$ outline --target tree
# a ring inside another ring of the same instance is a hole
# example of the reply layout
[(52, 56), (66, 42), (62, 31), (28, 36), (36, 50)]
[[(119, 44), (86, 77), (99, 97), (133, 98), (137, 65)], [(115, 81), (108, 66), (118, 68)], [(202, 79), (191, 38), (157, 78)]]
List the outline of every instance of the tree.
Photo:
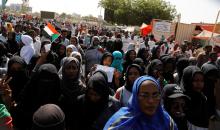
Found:
[(105, 20), (112, 23), (122, 24), (129, 25), (139, 25), (144, 22), (146, 23), (150, 23), (152, 19), (157, 19), (172, 20), (174, 19), (176, 15), (176, 11), (175, 7), (170, 4), (169, 2), (165, 2), (164, 0), (100, 0), (99, 5), (100, 6), (104, 8), (105, 8)]
[(67, 15), (66, 13), (61, 13), (60, 16), (60, 18), (65, 19)]

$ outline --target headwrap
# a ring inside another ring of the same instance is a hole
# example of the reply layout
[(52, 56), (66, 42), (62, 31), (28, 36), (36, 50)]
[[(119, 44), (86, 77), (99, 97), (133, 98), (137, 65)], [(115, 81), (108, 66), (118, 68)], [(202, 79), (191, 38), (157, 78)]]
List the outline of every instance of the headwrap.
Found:
[[(61, 69), (62, 75), (61, 87), (63, 95), (66, 96), (71, 99), (74, 100), (76, 99), (76, 97), (82, 94), (84, 88), (82, 87), (84, 87), (82, 83), (80, 77), (81, 79), (80, 72), (80, 64), (78, 60), (76, 58), (72, 57), (68, 57), (64, 59), (63, 65)], [(65, 68), (71, 63), (74, 62), (74, 65), (75, 63), (78, 69), (78, 71), (75, 78), (74, 79), (70, 79), (66, 74), (65, 72)]]
[(33, 44), (33, 40), (30, 36), (26, 35), (22, 35), (21, 38), (21, 39), (24, 44), (25, 45), (21, 48), (20, 55), (23, 59), (24, 57), (25, 62), (28, 64), (29, 64), (31, 59), (35, 54), (34, 46)]
[[(141, 84), (145, 81), (151, 81), (155, 83), (153, 84), (156, 84), (157, 89), (160, 90), (160, 87), (158, 82), (153, 78), (149, 76), (144, 76), (137, 78), (133, 86), (132, 95), (129, 100), (128, 105), (128, 107), (124, 107), (122, 108), (111, 117), (106, 124), (104, 128), (104, 130), (119, 130), (117, 129), (124, 130), (134, 130), (132, 129), (139, 130), (166, 130), (171, 129), (170, 126), (172, 120), (170, 116), (168, 114), (162, 107), (160, 104), (159, 104), (157, 109), (154, 115), (151, 117), (146, 116), (141, 110), (139, 104), (138, 98), (138, 94)], [(176, 130), (176, 126), (175, 129)]]
[(67, 54), (67, 49), (70, 48), (71, 48), (73, 53), (74, 51), (78, 52), (78, 50), (75, 46), (71, 44), (72, 45), (68, 45), (66, 48), (66, 56)]
[(110, 66), (116, 68), (118, 71), (122, 73), (123, 72), (123, 68), (122, 64), (123, 60), (122, 53), (119, 51), (114, 51), (113, 54), (113, 59), (114, 57), (112, 65)]
[(127, 50), (127, 51), (134, 50), (135, 50), (135, 44), (133, 43), (129, 43)]
[(102, 57), (101, 60), (100, 65), (103, 65), (103, 60), (104, 62), (105, 58), (110, 57), (112, 57), (112, 61), (113, 59), (113, 58), (112, 54), (109, 52), (105, 52)]
[(65, 116), (63, 111), (57, 105), (53, 104), (47, 104), (42, 106), (34, 113), (33, 118), (33, 125), (31, 130), (65, 130)]

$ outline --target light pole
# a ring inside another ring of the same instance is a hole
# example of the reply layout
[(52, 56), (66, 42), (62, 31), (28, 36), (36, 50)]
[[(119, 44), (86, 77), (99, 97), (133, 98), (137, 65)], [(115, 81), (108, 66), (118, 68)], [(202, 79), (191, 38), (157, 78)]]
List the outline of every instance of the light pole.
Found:
[(210, 37), (209, 42), (209, 44), (212, 38), (213, 38), (214, 32), (216, 28), (217, 22), (220, 14), (220, 10), (219, 10), (217, 15), (214, 27), (212, 31), (211, 37)]

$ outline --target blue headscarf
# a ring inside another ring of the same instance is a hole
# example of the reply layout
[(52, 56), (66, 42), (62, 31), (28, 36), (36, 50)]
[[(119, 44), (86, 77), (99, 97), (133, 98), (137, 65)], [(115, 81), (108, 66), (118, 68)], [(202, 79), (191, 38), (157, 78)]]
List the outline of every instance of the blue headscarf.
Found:
[[(128, 105), (128, 107), (124, 107), (122, 108), (111, 117), (106, 124), (104, 128), (104, 130), (134, 130), (132, 129), (139, 130), (177, 130), (177, 128), (173, 121), (167, 112), (163, 109), (161, 105), (159, 105), (155, 113), (152, 117), (147, 117), (141, 110), (139, 106), (138, 99), (138, 92), (142, 83), (145, 81), (149, 80), (155, 83), (159, 91), (160, 89), (159, 83), (152, 77), (148, 76), (143, 76), (136, 79), (136, 80), (133, 86), (132, 95), (129, 100)], [(174, 125), (169, 125), (172, 124)]]
[(112, 55), (113, 55), (113, 61), (111, 65), (111, 67), (113, 67), (117, 69), (118, 71), (122, 73), (123, 69), (122, 63), (123, 61), (123, 57), (121, 52), (119, 51), (114, 51)]

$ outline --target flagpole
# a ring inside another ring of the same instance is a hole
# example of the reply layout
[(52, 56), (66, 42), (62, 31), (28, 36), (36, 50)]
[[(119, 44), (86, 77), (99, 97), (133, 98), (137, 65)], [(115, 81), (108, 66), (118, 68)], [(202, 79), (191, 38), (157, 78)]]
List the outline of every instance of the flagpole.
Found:
[(213, 38), (214, 32), (216, 28), (217, 23), (219, 15), (220, 15), (220, 10), (219, 10), (217, 15), (214, 27), (212, 31), (212, 32), (211, 36), (209, 40), (209, 45), (212, 38)]

